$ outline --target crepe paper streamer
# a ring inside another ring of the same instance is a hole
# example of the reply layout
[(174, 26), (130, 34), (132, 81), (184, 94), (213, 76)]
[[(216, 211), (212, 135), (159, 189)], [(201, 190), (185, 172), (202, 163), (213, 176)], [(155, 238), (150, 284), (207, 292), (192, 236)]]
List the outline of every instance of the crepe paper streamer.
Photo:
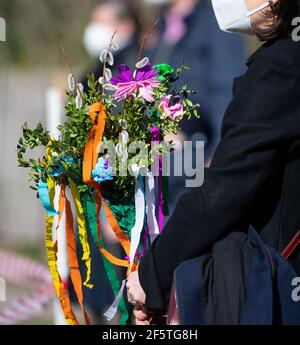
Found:
[[(110, 208), (105, 202), (101, 194), (101, 189), (99, 184), (92, 180), (92, 172), (98, 160), (98, 152), (102, 140), (105, 127), (105, 120), (106, 116), (104, 106), (100, 103), (95, 103), (90, 107), (89, 113), (93, 126), (90, 132), (85, 149), (83, 164), (83, 182), (90, 185), (97, 191), (96, 203), (97, 207), (97, 221), (99, 244), (99, 249), (102, 255), (111, 263), (115, 265), (126, 267), (128, 268), (127, 274), (129, 271), (129, 264), (126, 260), (122, 260), (117, 258), (104, 249), (100, 240), (101, 236), (99, 217), (102, 204), (103, 205), (108, 222), (127, 255), (130, 253), (130, 242), (119, 226)], [(96, 114), (98, 113), (97, 122), (96, 119)], [(136, 267), (131, 268), (136, 270)]]
[[(116, 204), (112, 199), (114, 198), (111, 196), (109, 196), (109, 200), (105, 199), (109, 206), (120, 227), (125, 235), (129, 238), (130, 238), (130, 234), (133, 227), (135, 223), (135, 208), (134, 193), (134, 189), (132, 195), (132, 201), (128, 196), (121, 199), (116, 200)], [(104, 214), (105, 220), (106, 218), (104, 208), (102, 208), (103, 212), (102, 213), (102, 217)]]
[[(124, 235), (110, 209), (101, 196), (101, 190), (99, 184), (92, 180), (92, 172), (97, 162), (98, 158), (98, 151), (102, 140), (105, 127), (105, 119), (106, 117), (104, 105), (100, 103), (95, 103), (90, 107), (89, 114), (91, 120), (93, 124), (93, 126), (90, 132), (85, 149), (84, 155), (83, 166), (83, 179), (84, 183), (92, 186), (97, 191), (99, 198), (101, 198), (104, 205), (106, 215), (110, 225), (118, 239), (125, 251), (127, 255), (129, 255), (130, 247), (130, 242), (128, 238)], [(102, 247), (102, 252), (105, 257), (111, 262), (120, 266), (128, 267), (128, 262), (125, 260), (118, 259), (109, 253)], [(74, 182), (72, 187), (75, 187)]]
[[(46, 237), (45, 239), (48, 263), (54, 286), (57, 295), (61, 304), (64, 315), (67, 322), (71, 325), (78, 325), (76, 317), (72, 309), (71, 304), (64, 285), (59, 274), (57, 267), (57, 242), (53, 243), (53, 236), (52, 231), (54, 220), (54, 216), (46, 215), (45, 221), (46, 223)], [(55, 182), (51, 179), (48, 180), (48, 185), (50, 204), (52, 207), (55, 194)]]
[(102, 204), (104, 205), (107, 220), (112, 229), (119, 240), (125, 251), (128, 251), (127, 245), (128, 238), (124, 235), (122, 231), (119, 227), (117, 222), (111, 212), (108, 206), (101, 197), (99, 194), (99, 198), (95, 198), (96, 208), (96, 216), (98, 233), (99, 243), (99, 250), (108, 261), (117, 266), (125, 267), (128, 268), (129, 266), (128, 262), (125, 260), (120, 259), (109, 253), (105, 248), (104, 249), (100, 240), (101, 236), (101, 230), (99, 218)]
[[(163, 228), (164, 219), (163, 206), (164, 202), (163, 195), (163, 186), (162, 182), (163, 168), (163, 160), (161, 154), (158, 158), (159, 170), (159, 175), (157, 179), (158, 191), (157, 200), (158, 206), (157, 204), (158, 211), (157, 209), (158, 215), (158, 221), (160, 232), (162, 232)], [(155, 125), (151, 128), (152, 134), (152, 141), (155, 142), (160, 142), (161, 140), (161, 134), (159, 128)]]
[[(109, 207), (103, 198), (102, 199), (102, 204), (104, 207), (106, 217), (110, 226), (114, 232), (124, 250), (126, 254), (126, 255), (130, 255), (130, 241), (126, 235), (124, 234), (118, 224), (118, 223)], [(127, 267), (129, 270), (129, 265), (128, 261), (124, 260), (121, 260), (122, 265), (119, 266)], [(114, 263), (108, 258), (105, 254), (105, 256), (110, 262)]]
[(4, 308), (0, 309), (0, 325), (14, 325), (31, 319), (40, 316), (48, 306), (55, 294), (50, 274), (47, 266), (35, 262), (28, 258), (11, 253), (7, 251), (0, 250), (0, 276), (5, 279), (6, 282), (22, 288), (29, 288), (30, 292), (19, 297), (18, 297), (10, 303), (6, 302)]
[(143, 230), (145, 217), (145, 198), (144, 191), (143, 180), (141, 176), (136, 177), (135, 198), (135, 207), (136, 211), (135, 224), (132, 230), (131, 231), (131, 235), (130, 256), (129, 254), (130, 260), (130, 270), (131, 270), (134, 262), (135, 256), (136, 253), (140, 242), (142, 230)]
[(105, 127), (105, 119), (106, 117), (104, 105), (100, 103), (95, 103), (90, 107), (89, 114), (91, 120), (93, 124), (93, 126), (89, 134), (87, 142), (85, 147), (83, 165), (83, 182), (92, 186), (96, 189), (98, 184), (92, 180), (92, 172), (97, 163), (100, 145), (101, 144)]
[(111, 321), (114, 317), (116, 315), (118, 308), (118, 306), (120, 302), (123, 297), (124, 290), (126, 285), (126, 280), (123, 280), (122, 283), (121, 288), (118, 294), (113, 303), (105, 313), (104, 316), (108, 321)]
[(50, 216), (54, 216), (59, 214), (59, 212), (54, 209), (50, 204), (49, 194), (48, 189), (48, 185), (40, 180), (38, 184), (38, 190), (39, 198), (49, 217)]
[[(117, 274), (113, 265), (102, 255), (104, 265), (106, 272), (107, 275), (114, 293), (114, 296), (117, 297), (120, 286)], [(120, 313), (120, 322), (119, 320), (120, 325), (126, 325), (129, 317), (129, 315), (125, 305), (124, 298), (121, 298), (119, 303), (118, 304), (118, 309)]]
[(76, 244), (76, 240), (73, 226), (74, 222), (71, 206), (69, 201), (66, 196), (65, 189), (66, 188), (63, 184), (61, 187), (60, 200), (60, 209), (61, 215), (65, 208), (66, 218), (66, 229), (67, 249), (67, 253), (71, 279), (78, 302), (81, 308), (84, 319), (86, 324), (89, 325), (90, 321), (86, 311), (83, 304), (83, 300), (82, 281), (79, 266), (77, 254)]
[(95, 212), (91, 211), (95, 209), (95, 193), (85, 192), (84, 193), (80, 193), (80, 196), (82, 204), (87, 225), (89, 232), (92, 236), (93, 241), (97, 248), (99, 247), (99, 242), (97, 225), (96, 214), (96, 210)]
[[(114, 293), (115, 299), (118, 295), (119, 290), (120, 292), (120, 286), (118, 277), (114, 266), (101, 254), (106, 272), (107, 275)], [(119, 320), (120, 325), (126, 325), (128, 320), (129, 316), (124, 300), (124, 298), (121, 298), (118, 304), (118, 308), (120, 315), (120, 322)], [(102, 240), (101, 238), (102, 244), (103, 247), (104, 245)]]
[(147, 178), (146, 187), (146, 204), (147, 224), (147, 228), (149, 232), (150, 240), (152, 243), (156, 237), (160, 234), (160, 230), (157, 221), (156, 217), (155, 200), (155, 180), (153, 174), (149, 171), (148, 170), (146, 180)]
[[(46, 232), (45, 237), (45, 241), (48, 263), (55, 291), (60, 303), (66, 320), (68, 324), (73, 325), (78, 325), (77, 319), (72, 309), (69, 297), (66, 290), (65, 286), (61, 278), (57, 268), (57, 250), (58, 252), (57, 241), (53, 243), (53, 230), (54, 216), (57, 214), (47, 213), (45, 219), (45, 226)], [(53, 203), (55, 195), (55, 182), (53, 178), (49, 178), (47, 181), (47, 189), (49, 204), (53, 210)], [(50, 148), (52, 141), (50, 140), (47, 146), (46, 155), (49, 162), (52, 160), (52, 151)], [(60, 215), (58, 220), (61, 220), (62, 215)]]
[[(93, 238), (95, 243), (99, 248), (103, 248), (104, 244), (100, 232), (98, 236), (98, 227), (100, 230), (100, 224), (99, 227), (95, 217), (99, 217), (99, 209), (95, 203), (89, 202), (83, 202), (84, 211), (86, 218), (87, 222), (87, 226), (90, 233), (96, 233), (97, 239)], [(100, 249), (100, 253), (103, 261), (107, 276), (111, 284), (115, 298), (119, 294), (120, 286), (117, 274), (115, 270), (115, 266), (111, 262), (106, 259), (101, 250)], [(128, 319), (128, 313), (125, 305), (124, 300), (121, 299), (119, 304), (120, 320), (120, 324), (125, 325)], [(85, 192), (86, 200), (90, 198), (90, 194), (88, 198)]]
[(90, 283), (91, 275), (91, 264), (90, 247), (88, 241), (87, 229), (86, 224), (83, 207), (82, 206), (79, 193), (77, 189), (76, 185), (70, 177), (69, 182), (74, 202), (77, 214), (78, 229), (79, 239), (82, 246), (83, 252), (82, 261), (84, 261), (87, 269), (87, 274), (86, 279), (83, 284), (85, 287), (92, 289), (94, 285)]

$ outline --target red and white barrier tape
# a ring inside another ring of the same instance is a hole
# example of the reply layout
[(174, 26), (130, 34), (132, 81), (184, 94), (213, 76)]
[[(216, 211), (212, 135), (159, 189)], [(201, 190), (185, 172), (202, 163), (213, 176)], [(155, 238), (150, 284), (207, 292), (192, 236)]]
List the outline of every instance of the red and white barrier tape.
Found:
[(42, 314), (55, 294), (50, 274), (47, 267), (31, 260), (5, 251), (0, 251), (0, 277), (4, 278), (6, 282), (29, 289), (32, 291), (16, 299), (12, 303), (5, 302), (3, 310), (0, 307), (0, 325), (11, 325), (26, 321), (36, 317)]

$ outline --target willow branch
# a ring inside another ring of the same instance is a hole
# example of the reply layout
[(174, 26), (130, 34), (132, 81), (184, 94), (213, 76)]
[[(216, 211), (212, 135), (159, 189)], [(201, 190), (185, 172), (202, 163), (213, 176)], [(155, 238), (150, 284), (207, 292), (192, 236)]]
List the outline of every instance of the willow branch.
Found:
[(151, 27), (149, 31), (148, 31), (143, 39), (140, 49), (138, 57), (138, 61), (137, 62), (141, 61), (142, 55), (144, 48), (146, 42), (153, 32), (159, 22), (159, 18), (158, 20), (157, 18)]

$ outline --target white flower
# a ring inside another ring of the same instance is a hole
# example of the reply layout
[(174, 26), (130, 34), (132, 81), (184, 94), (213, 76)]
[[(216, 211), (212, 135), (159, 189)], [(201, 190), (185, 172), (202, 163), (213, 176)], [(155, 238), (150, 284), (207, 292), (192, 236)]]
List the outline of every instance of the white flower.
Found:
[(99, 80), (98, 79), (100, 85), (105, 85), (106, 83), (106, 79), (104, 77), (100, 77)]
[(140, 69), (146, 66), (149, 62), (149, 58), (147, 57), (144, 58), (137, 63), (136, 66), (137, 69)]
[(84, 85), (83, 87), (82, 83), (78, 83), (77, 86), (77, 93), (81, 95), (83, 94), (84, 90)]
[(73, 74), (69, 74), (68, 79), (68, 83), (69, 89), (72, 93), (75, 89), (75, 76)]
[(128, 153), (126, 147), (127, 146), (125, 146), (120, 143), (115, 146), (116, 153), (119, 157), (122, 163), (125, 163), (128, 159)]
[(105, 90), (110, 91), (116, 91), (117, 89), (118, 88), (114, 85), (110, 84), (105, 84), (104, 86)]
[(114, 57), (112, 53), (110, 52), (108, 52), (106, 59), (107, 63), (111, 66), (115, 65), (114, 64)]
[(119, 123), (124, 131), (125, 130), (127, 129), (127, 123), (125, 119), (121, 119), (120, 121), (119, 119)]
[(77, 109), (81, 109), (83, 105), (83, 102), (80, 94), (79, 93), (76, 97), (75, 101)]
[(112, 42), (111, 47), (114, 51), (118, 51), (120, 49), (119, 45), (115, 42)]
[(127, 131), (124, 130), (120, 133), (119, 138), (120, 142), (122, 145), (126, 145), (127, 144), (129, 139), (129, 135)]
[(111, 66), (115, 65), (114, 64), (114, 58), (113, 54), (109, 51), (107, 50), (103, 50), (100, 55), (100, 61), (103, 63), (107, 63)]
[(108, 68), (106, 68), (105, 71), (104, 76), (106, 80), (106, 81), (110, 81), (112, 77), (112, 73), (110, 69)]
[(132, 164), (129, 168), (130, 175), (136, 178), (139, 176), (140, 171), (140, 167), (136, 164)]
[(103, 63), (105, 63), (107, 58), (108, 50), (106, 50), (106, 49), (102, 51), (100, 55), (100, 61)]

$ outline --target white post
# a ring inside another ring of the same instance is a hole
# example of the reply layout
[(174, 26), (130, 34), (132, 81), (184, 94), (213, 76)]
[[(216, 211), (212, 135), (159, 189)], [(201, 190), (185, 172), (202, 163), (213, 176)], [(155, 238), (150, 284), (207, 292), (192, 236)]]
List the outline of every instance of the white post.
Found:
[[(58, 125), (61, 124), (61, 117), (63, 106), (63, 102), (61, 93), (59, 89), (55, 88), (49, 88), (46, 93), (46, 104), (47, 124), (47, 128), (49, 131), (52, 138), (58, 139), (60, 133), (57, 128)], [(69, 273), (68, 269), (67, 254), (67, 249), (65, 227), (65, 216), (63, 216), (60, 225), (59, 229), (57, 231), (58, 251), (57, 260), (57, 265), (61, 278), (63, 282), (67, 282)], [(54, 304), (54, 325), (67, 325), (59, 302), (56, 298)], [(58, 209), (58, 204), (60, 189), (59, 187), (56, 187), (56, 196), (54, 201), (54, 205), (55, 209)], [(54, 222), (53, 228), (54, 236), (52, 237), (56, 238), (56, 227), (58, 223)]]

